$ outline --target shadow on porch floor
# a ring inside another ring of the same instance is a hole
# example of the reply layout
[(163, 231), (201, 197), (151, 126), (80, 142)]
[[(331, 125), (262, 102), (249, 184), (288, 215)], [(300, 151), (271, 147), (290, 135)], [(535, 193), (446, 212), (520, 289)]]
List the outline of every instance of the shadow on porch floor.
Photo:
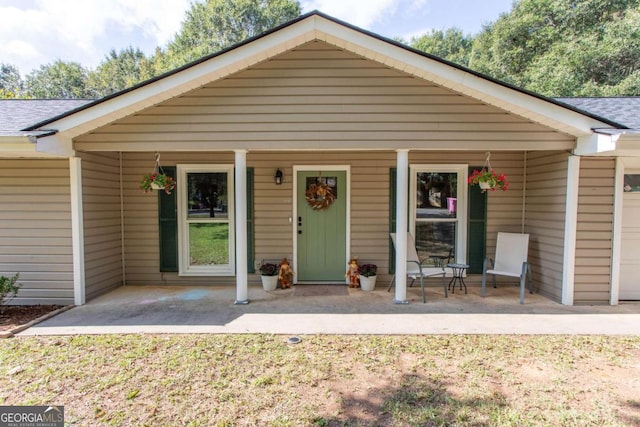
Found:
[(419, 287), (408, 288), (409, 305), (397, 305), (393, 303), (393, 290), (388, 293), (385, 286), (378, 285), (375, 291), (371, 292), (347, 288), (348, 294), (328, 296), (296, 296), (295, 288), (265, 292), (258, 286), (249, 286), (250, 305), (234, 305), (235, 287), (126, 286), (115, 290), (28, 329), (21, 335), (61, 334), (136, 333), (265, 333), (288, 334), (440, 334), (445, 333), (494, 334), (640, 334), (640, 304), (622, 304), (618, 306), (564, 306), (537, 294), (526, 294), (524, 305), (518, 304), (518, 288), (509, 286), (488, 289), (486, 298), (480, 298), (480, 288), (470, 286), (468, 295), (458, 290), (445, 299), (441, 288), (427, 288), (427, 303), (423, 305)]

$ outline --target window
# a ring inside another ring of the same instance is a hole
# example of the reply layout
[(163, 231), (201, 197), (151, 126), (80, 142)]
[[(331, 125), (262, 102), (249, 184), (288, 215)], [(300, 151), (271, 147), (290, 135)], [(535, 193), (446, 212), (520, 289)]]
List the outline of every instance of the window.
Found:
[(467, 211), (466, 207), (467, 191), (466, 181), (467, 173), (466, 166), (450, 165), (422, 165), (412, 167), (410, 184), (411, 204), (410, 229), (415, 238), (416, 248), (421, 259), (432, 259), (433, 264), (442, 260), (446, 261), (451, 254), (451, 262), (465, 262), (466, 246), (466, 223)]
[(623, 188), (624, 192), (640, 192), (640, 175), (638, 174), (625, 174), (624, 177), (624, 186)]
[(184, 275), (219, 275), (223, 276), (235, 274), (235, 265), (233, 197), (234, 193), (233, 182), (233, 165), (178, 165), (178, 192), (179, 254), (179, 274)]

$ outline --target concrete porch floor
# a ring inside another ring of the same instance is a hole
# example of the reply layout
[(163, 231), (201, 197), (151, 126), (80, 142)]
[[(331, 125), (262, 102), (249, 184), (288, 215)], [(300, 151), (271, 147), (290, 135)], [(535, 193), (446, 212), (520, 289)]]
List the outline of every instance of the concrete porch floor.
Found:
[(518, 303), (518, 287), (504, 285), (496, 289), (488, 288), (486, 298), (480, 297), (480, 287), (470, 286), (468, 295), (458, 290), (445, 299), (441, 287), (427, 287), (427, 303), (423, 305), (419, 286), (408, 288), (409, 305), (397, 305), (393, 303), (393, 290), (388, 293), (385, 285), (379, 283), (373, 292), (346, 288), (340, 296), (300, 296), (295, 293), (296, 288), (266, 292), (259, 286), (249, 286), (250, 305), (234, 305), (236, 287), (206, 286), (124, 286), (97, 298), (85, 305), (73, 308), (26, 330), (18, 335), (51, 335), (129, 333), (267, 333), (297, 335), (314, 334), (579, 334), (640, 335), (640, 303), (628, 303), (615, 306), (564, 306), (537, 294), (526, 294), (524, 306)]

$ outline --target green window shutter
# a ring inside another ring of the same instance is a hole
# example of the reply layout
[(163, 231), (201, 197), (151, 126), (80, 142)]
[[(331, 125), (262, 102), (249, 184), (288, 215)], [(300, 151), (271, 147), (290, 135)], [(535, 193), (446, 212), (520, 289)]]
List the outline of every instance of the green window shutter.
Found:
[[(177, 209), (177, 187), (171, 194), (167, 194), (163, 191), (159, 191), (158, 204), (159, 228), (160, 266), (160, 272), (178, 272), (178, 238)], [(166, 174), (176, 179), (176, 167), (168, 167), (166, 166), (162, 168)]]
[[(487, 193), (483, 193), (477, 185), (469, 186), (468, 205), (468, 210), (469, 214), (468, 221), (468, 251), (467, 262), (469, 265), (468, 273), (472, 273), (477, 274), (482, 273), (483, 262), (486, 255), (486, 237), (487, 203)], [(476, 167), (474, 168), (469, 168), (470, 175), (474, 169), (480, 169)]]
[[(389, 226), (389, 232), (394, 233), (396, 229), (396, 198), (397, 176), (397, 168), (391, 168), (389, 178), (389, 195), (390, 193), (389, 206), (390, 211), (389, 214), (390, 221)], [(393, 243), (389, 237), (389, 274), (395, 274), (395, 253)]]
[(246, 184), (247, 190), (247, 265), (248, 273), (255, 273), (255, 267), (254, 263), (255, 255), (254, 244), (255, 246), (254, 219), (254, 168), (247, 168), (247, 180)]

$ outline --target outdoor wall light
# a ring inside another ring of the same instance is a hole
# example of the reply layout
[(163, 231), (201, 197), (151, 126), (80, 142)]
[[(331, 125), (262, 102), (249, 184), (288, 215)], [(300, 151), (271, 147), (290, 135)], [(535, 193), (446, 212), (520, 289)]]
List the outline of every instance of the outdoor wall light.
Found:
[(274, 178), (276, 186), (277, 185), (281, 185), (283, 181), (283, 172), (278, 168), (276, 172)]

